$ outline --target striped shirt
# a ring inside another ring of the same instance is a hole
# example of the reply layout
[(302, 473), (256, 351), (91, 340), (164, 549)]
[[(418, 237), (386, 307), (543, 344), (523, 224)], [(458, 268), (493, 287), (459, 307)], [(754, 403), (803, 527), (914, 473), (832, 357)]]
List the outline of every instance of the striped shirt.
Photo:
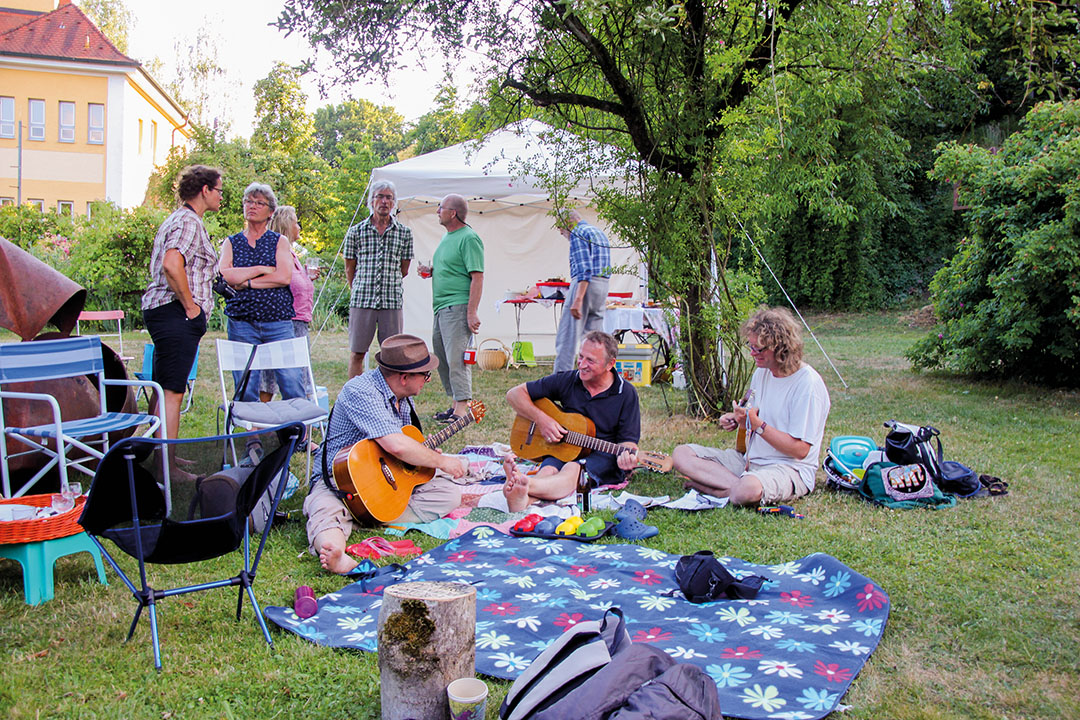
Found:
[(350, 296), (350, 307), (374, 309), (402, 309), (402, 285), (401, 262), (413, 258), (413, 240), (411, 230), (392, 217), (387, 229), (381, 237), (369, 218), (350, 228), (345, 237), (344, 258), (356, 261), (356, 270)]
[(581, 220), (570, 234), (570, 249), (569, 258), (571, 279), (579, 281), (586, 281), (593, 277), (609, 277), (611, 261), (610, 256), (610, 244), (605, 234), (597, 228)]
[(150, 263), (150, 282), (142, 298), (141, 310), (150, 310), (167, 304), (177, 299), (175, 294), (168, 284), (164, 270), (164, 261), (167, 250), (176, 249), (184, 258), (188, 284), (193, 298), (209, 318), (214, 306), (212, 283), (218, 271), (218, 256), (199, 215), (186, 206), (182, 206), (168, 216), (159, 228), (154, 241)]

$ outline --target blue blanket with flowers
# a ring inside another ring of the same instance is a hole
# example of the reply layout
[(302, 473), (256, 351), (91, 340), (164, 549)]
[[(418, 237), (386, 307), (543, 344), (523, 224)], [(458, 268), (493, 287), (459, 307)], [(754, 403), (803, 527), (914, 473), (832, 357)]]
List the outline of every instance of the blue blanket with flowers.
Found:
[[(654, 644), (679, 661), (697, 664), (716, 681), (724, 717), (815, 719), (833, 711), (880, 640), (889, 612), (889, 596), (874, 582), (821, 552), (777, 565), (757, 565), (727, 557), (719, 558), (734, 576), (763, 575), (768, 579), (754, 600), (726, 600), (696, 605), (685, 600), (672, 577), (678, 557), (640, 545), (615, 545), (512, 537), (482, 526), (412, 560), (403, 579), (470, 583), (477, 588), (476, 671), (496, 678), (515, 679), (556, 636), (578, 622), (599, 618), (609, 606), (623, 609), (632, 641)], [(319, 613), (303, 621), (290, 608), (268, 607), (265, 612), (277, 625), (321, 645), (376, 651), (377, 624), (382, 587), (355, 583), (319, 599)]]

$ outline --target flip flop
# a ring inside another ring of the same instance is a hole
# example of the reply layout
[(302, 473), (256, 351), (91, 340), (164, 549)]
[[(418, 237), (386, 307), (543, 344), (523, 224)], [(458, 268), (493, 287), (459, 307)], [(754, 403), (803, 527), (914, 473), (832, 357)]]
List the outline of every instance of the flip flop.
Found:
[(997, 477), (984, 474), (979, 475), (980, 484), (984, 487), (991, 496), (1008, 495), (1008, 482), (1004, 481)]
[(409, 557), (424, 552), (410, 540), (389, 541), (385, 538), (378, 536), (373, 536), (365, 539), (346, 548), (346, 552), (356, 557), (373, 560), (388, 556), (398, 556)]
[(615, 520), (618, 522), (627, 518), (631, 518), (639, 521), (644, 520), (647, 514), (647, 509), (638, 501), (632, 498), (627, 499), (622, 508), (615, 515)]
[(638, 519), (631, 517), (626, 517), (616, 524), (613, 531), (615, 535), (621, 538), (635, 541), (650, 538), (659, 534), (659, 529), (655, 526), (647, 525), (643, 523)]

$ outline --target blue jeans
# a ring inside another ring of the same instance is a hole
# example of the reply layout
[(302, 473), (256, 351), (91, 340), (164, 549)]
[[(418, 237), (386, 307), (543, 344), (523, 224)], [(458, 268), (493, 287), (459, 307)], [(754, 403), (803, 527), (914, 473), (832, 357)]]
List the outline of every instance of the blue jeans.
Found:
[[(229, 318), (228, 325), (228, 339), (256, 345), (281, 340), (292, 339), (294, 335), (293, 324), (291, 320), (268, 322), (253, 322)], [(269, 371), (275, 373), (283, 399), (308, 397), (304, 387), (303, 377), (305, 372), (305, 368), (291, 368)], [(240, 401), (259, 402), (260, 372), (253, 369)], [(233, 371), (235, 387), (241, 382), (243, 373), (239, 371)]]

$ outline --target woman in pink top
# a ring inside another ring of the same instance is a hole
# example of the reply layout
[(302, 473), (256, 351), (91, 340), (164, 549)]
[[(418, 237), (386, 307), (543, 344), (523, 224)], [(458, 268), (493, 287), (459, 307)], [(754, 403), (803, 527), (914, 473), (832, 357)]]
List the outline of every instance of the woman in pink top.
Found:
[[(292, 319), (294, 337), (307, 337), (309, 325), (312, 319), (314, 300), (314, 280), (318, 275), (318, 269), (308, 269), (302, 265), (295, 251), (295, 245), (299, 238), (301, 228), (295, 210), (292, 206), (278, 206), (274, 212), (268, 224), (268, 228), (289, 238), (293, 246), (292, 252), (293, 270), (291, 277), (290, 287), (293, 297), (293, 305), (294, 315)], [(278, 390), (274, 373), (265, 372), (260, 374), (260, 401), (268, 402)], [(306, 392), (311, 392), (306, 374), (304, 382)]]

